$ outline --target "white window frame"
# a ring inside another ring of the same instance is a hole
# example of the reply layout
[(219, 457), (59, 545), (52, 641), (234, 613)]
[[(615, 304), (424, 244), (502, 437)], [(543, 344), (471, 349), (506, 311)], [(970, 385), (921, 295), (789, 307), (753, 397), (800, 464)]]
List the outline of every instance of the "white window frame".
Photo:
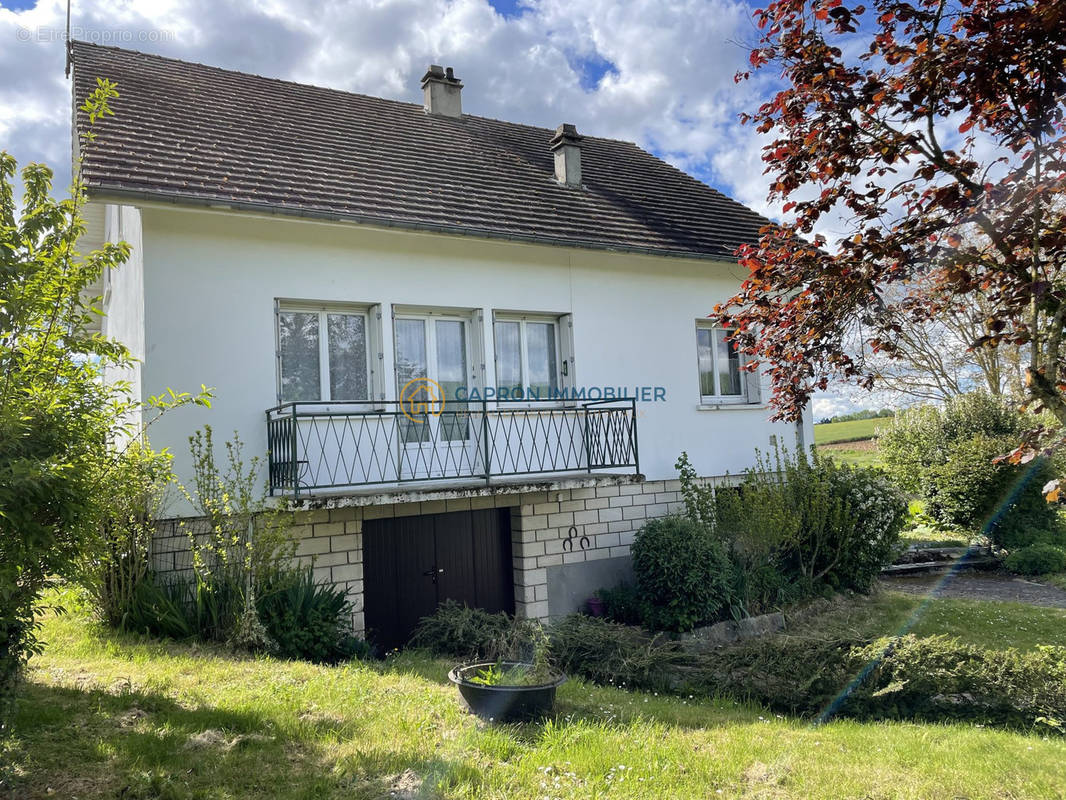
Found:
[[(743, 369), (744, 361), (742, 355), (739, 360), (740, 393), (735, 395), (722, 395), (721, 391), (717, 349), (714, 342), (715, 332), (724, 329), (720, 326), (703, 320), (697, 320), (695, 341), (696, 347), (696, 378), (701, 404), (710, 406), (750, 404), (754, 402), (749, 398), (748, 373)], [(699, 354), (699, 330), (706, 330), (710, 332), (711, 338), (711, 355), (715, 394), (706, 396), (702, 391), (701, 368)]]
[(534, 313), (503, 311), (493, 311), (493, 386), (499, 389), (498, 366), (498, 346), (495, 326), (497, 322), (519, 323), (519, 338), (521, 385), (523, 392), (528, 388), (528, 345), (526, 333), (526, 323), (552, 324), (554, 330), (554, 338), (556, 369), (556, 391), (562, 393), (568, 386), (568, 379), (572, 377), (571, 358), (564, 354), (562, 335), (565, 315), (546, 313)]
[[(275, 303), (276, 394), (279, 405), (285, 402), (316, 402), (345, 404), (354, 403), (373, 403), (379, 395), (378, 386), (380, 378), (374, 365), (380, 358), (380, 313), (374, 314), (375, 304), (326, 302), (277, 299)], [(317, 313), (319, 317), (319, 370), (320, 396), (318, 401), (302, 400), (282, 401), (282, 366), (280, 332), (280, 313)], [(345, 314), (363, 317), (366, 340), (366, 358), (367, 398), (360, 400), (335, 400), (331, 397), (328, 328), (327, 314)]]

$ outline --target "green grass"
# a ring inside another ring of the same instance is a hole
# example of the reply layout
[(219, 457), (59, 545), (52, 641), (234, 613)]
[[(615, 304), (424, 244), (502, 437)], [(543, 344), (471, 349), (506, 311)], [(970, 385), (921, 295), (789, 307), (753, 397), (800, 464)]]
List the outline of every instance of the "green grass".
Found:
[[(871, 724), (842, 721), (819, 727), (727, 701), (666, 697), (594, 687), (573, 679), (560, 689), (557, 718), (544, 724), (498, 727), (482, 724), (460, 711), (454, 689), (444, 681), (448, 663), (410, 654), (379, 664), (332, 667), (237, 656), (203, 645), (169, 643), (109, 633), (75, 611), (44, 620), (45, 653), (34, 659), (19, 705), (15, 733), (0, 756), (16, 766), (14, 796), (22, 798), (211, 798), (467, 798), (896, 798), (1062, 798), (1066, 780), (1066, 740), (959, 725)], [(972, 638), (1000, 629), (1002, 638), (1026, 647), (1052, 633), (1044, 611), (935, 600), (916, 630), (953, 632)], [(890, 594), (840, 604), (816, 623), (890, 630), (912, 614), (918, 600)]]
[(906, 545), (914, 547), (934, 547), (938, 548), (959, 547), (967, 547), (970, 543), (970, 537), (967, 532), (959, 529), (942, 529), (923, 524), (917, 524), (904, 530), (902, 536)]
[(884, 464), (876, 447), (871, 447), (862, 449), (850, 447), (846, 445), (822, 445), (818, 447), (821, 454), (831, 456), (834, 460), (859, 467), (870, 468), (882, 468)]
[(1028, 650), (1044, 645), (1066, 646), (1066, 609), (1035, 607), (1019, 603), (992, 602), (955, 598), (926, 599), (896, 592), (881, 592), (869, 598), (840, 598), (825, 612), (803, 620), (800, 630), (831, 632), (844, 636), (878, 637), (907, 632), (920, 636), (942, 634), (954, 637), (965, 643), (995, 649), (1014, 648)]
[(858, 441), (873, 438), (880, 427), (890, 423), (890, 419), (876, 419), (858, 420), (843, 422), (816, 424), (814, 428), (814, 438), (817, 445)]

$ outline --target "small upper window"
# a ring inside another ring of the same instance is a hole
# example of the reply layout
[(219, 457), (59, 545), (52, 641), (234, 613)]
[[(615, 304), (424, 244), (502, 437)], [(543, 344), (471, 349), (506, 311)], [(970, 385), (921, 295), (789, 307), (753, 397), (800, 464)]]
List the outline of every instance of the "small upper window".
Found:
[(700, 324), (697, 327), (697, 343), (700, 391), (702, 399), (713, 402), (746, 402), (745, 389), (745, 374), (741, 369), (742, 359), (731, 339), (732, 330)]
[(290, 306), (284, 305), (278, 308), (277, 320), (280, 402), (307, 401), (365, 401), (369, 399), (368, 325), (367, 313), (361, 310), (326, 307)]
[(531, 397), (547, 399), (560, 389), (560, 361), (558, 324), (555, 319), (535, 317), (517, 317), (497, 316), (494, 327), (497, 392), (513, 398)]

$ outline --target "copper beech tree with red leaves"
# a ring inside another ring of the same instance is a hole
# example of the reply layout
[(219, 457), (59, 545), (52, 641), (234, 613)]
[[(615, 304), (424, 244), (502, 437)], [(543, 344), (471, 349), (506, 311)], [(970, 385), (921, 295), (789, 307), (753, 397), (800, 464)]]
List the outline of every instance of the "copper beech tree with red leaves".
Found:
[[(765, 228), (758, 245), (741, 247), (737, 255), (750, 274), (735, 296), (715, 309), (715, 318), (737, 330), (734, 340), (753, 370), (761, 362), (772, 374), (775, 417), (797, 419), (812, 393), (836, 376), (872, 389), (877, 376), (864, 362), (862, 352), (899, 353), (903, 331), (980, 298), (988, 316), (973, 349), (1021, 344), (1028, 356), (1026, 390), (1029, 410), (1047, 409), (1066, 425), (1066, 273), (1066, 136), (1063, 129), (1066, 92), (1066, 3), (975, 0), (853, 3), (842, 0), (778, 0), (755, 14), (762, 35), (749, 60), (756, 72), (778, 67), (783, 88), (745, 120), (774, 138), (762, 154), (771, 180), (769, 196), (793, 221)], [(848, 228), (832, 247), (816, 230), (841, 225)], [(1024, 460), (1035, 452), (1032, 442), (1013, 456)]]

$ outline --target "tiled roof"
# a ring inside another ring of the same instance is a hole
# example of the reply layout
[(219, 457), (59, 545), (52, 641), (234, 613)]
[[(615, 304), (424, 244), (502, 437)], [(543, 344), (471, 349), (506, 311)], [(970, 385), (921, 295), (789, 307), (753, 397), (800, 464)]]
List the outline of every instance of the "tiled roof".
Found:
[[(255, 76), (116, 48), (75, 42), (73, 48), (75, 100), (79, 106), (99, 76), (117, 82), (120, 97), (111, 103), (116, 115), (98, 124), (82, 170), (90, 191), (105, 195), (155, 198), (348, 219), (372, 223), (580, 246), (729, 259), (739, 243), (754, 242), (767, 219), (630, 143), (586, 135), (581, 144), (583, 187), (567, 187), (556, 182), (550, 144), (554, 130), (469, 115), (456, 118), (425, 114), (422, 106)], [(78, 130), (88, 122), (79, 111)]]

